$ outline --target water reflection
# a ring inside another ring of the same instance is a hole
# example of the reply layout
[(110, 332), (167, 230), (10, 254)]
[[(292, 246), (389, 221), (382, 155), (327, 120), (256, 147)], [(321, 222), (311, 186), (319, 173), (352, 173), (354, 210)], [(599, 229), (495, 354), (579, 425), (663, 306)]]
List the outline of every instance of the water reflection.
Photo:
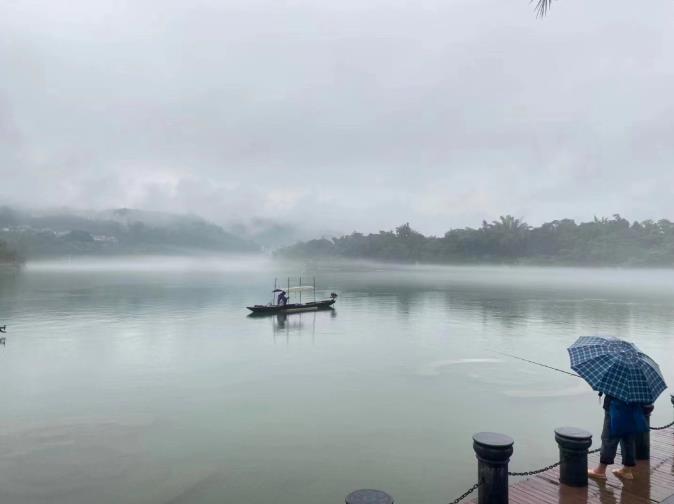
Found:
[(636, 328), (641, 332), (674, 330), (674, 319), (672, 315), (674, 296), (664, 295), (654, 300), (645, 300), (639, 294), (628, 291), (603, 292), (601, 297), (588, 297), (585, 291), (559, 293), (551, 292), (524, 292), (488, 287), (457, 288), (452, 286), (440, 291), (429, 291), (422, 286), (400, 285), (395, 289), (387, 290), (377, 288), (362, 292), (352, 302), (362, 305), (363, 309), (369, 309), (373, 301), (380, 307), (392, 306), (399, 317), (405, 317), (431, 309), (453, 318), (473, 317), (485, 324), (496, 324), (508, 330), (532, 324), (557, 326), (572, 328), (582, 326), (585, 330), (618, 335), (628, 335)]
[(281, 313), (268, 317), (272, 323), (272, 335), (275, 342), (279, 336), (285, 336), (286, 342), (291, 335), (310, 335), (313, 343), (315, 341), (317, 329), (317, 324), (337, 318), (337, 311), (334, 309), (316, 311), (285, 314)]
[(651, 502), (651, 473), (653, 469), (648, 461), (638, 461), (635, 470), (635, 480), (622, 482), (608, 472), (608, 480), (594, 480), (590, 479), (588, 487), (576, 488), (563, 485), (559, 485), (559, 504), (570, 504), (580, 502), (587, 502), (588, 495), (598, 496), (598, 502), (602, 504), (625, 504), (635, 502)]
[(78, 275), (66, 277), (56, 274), (25, 274), (18, 276), (0, 275), (0, 311), (3, 317), (11, 318), (14, 314), (29, 312), (71, 317), (96, 315), (108, 318), (133, 318), (139, 315), (157, 312), (164, 314), (176, 314), (205, 309), (213, 305), (231, 303), (238, 295), (226, 284), (222, 285), (196, 277), (172, 279), (153, 275), (138, 275), (130, 281), (128, 276), (111, 274)]
[[(339, 301), (369, 312), (375, 310), (380, 313), (388, 307), (402, 318), (433, 311), (452, 320), (476, 320), (485, 325), (495, 325), (515, 334), (518, 327), (537, 325), (547, 325), (627, 336), (637, 330), (641, 332), (673, 332), (674, 319), (671, 315), (674, 304), (674, 291), (655, 291), (645, 298), (644, 289), (616, 288), (598, 282), (590, 285), (581, 284), (575, 289), (567, 282), (545, 286), (503, 285), (503, 278), (495, 278), (491, 285), (483, 277), (471, 285), (462, 277), (454, 278), (449, 270), (440, 269), (440, 274), (430, 278), (424, 269), (417, 275), (410, 275), (404, 271), (385, 275), (346, 272), (325, 282), (337, 286), (342, 293)], [(150, 312), (176, 314), (187, 313), (221, 306), (225, 309), (245, 306), (251, 300), (259, 300), (263, 279), (242, 282), (232, 274), (222, 277), (196, 272), (184, 276), (151, 273), (139, 274), (130, 283), (128, 275), (100, 271), (90, 275), (68, 275), (68, 288), (64, 292), (64, 275), (49, 271), (41, 274), (0, 274), (0, 313), (5, 319), (27, 311), (73, 316), (96, 313), (107, 318), (130, 318)], [(276, 320), (277, 329), (285, 329), (285, 320)]]

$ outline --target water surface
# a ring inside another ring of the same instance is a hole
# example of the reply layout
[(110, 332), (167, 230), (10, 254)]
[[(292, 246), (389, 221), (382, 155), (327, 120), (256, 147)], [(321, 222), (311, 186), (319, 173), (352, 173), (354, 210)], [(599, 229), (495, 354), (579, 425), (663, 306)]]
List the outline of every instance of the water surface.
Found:
[[(292, 503), (341, 502), (349, 490), (371, 486), (389, 491), (402, 503), (443, 503), (473, 484), (476, 470), (470, 435), (481, 430), (501, 431), (516, 438), (512, 470), (525, 470), (550, 463), (558, 457), (552, 429), (563, 424), (587, 428), (598, 437), (602, 414), (595, 395), (578, 379), (503, 356), (504, 351), (568, 370), (566, 347), (582, 334), (610, 334), (632, 340), (659, 362), (669, 382), (674, 384), (674, 272), (536, 268), (391, 266), (368, 264), (317, 265), (277, 263), (267, 259), (137, 259), (31, 263), (22, 272), (0, 272), (0, 324), (8, 324), (7, 345), (0, 348), (0, 380), (3, 400), (0, 421), (0, 503)], [(318, 278), (319, 298), (334, 290), (340, 294), (335, 311), (264, 318), (247, 318), (245, 305), (268, 302), (274, 279), (300, 275)], [(670, 422), (673, 413), (667, 392), (656, 405), (653, 424)]]

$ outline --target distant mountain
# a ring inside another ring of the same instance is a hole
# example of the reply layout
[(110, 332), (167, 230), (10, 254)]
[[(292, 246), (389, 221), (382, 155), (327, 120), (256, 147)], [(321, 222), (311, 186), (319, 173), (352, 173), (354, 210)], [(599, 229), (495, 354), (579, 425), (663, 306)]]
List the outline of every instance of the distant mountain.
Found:
[(144, 254), (173, 254), (195, 252), (227, 253), (259, 252), (259, 246), (249, 240), (241, 238), (217, 225), (193, 215), (180, 215), (123, 208), (98, 212), (85, 212), (68, 209), (34, 211), (0, 207), (0, 239), (27, 258), (36, 257), (71, 255)]

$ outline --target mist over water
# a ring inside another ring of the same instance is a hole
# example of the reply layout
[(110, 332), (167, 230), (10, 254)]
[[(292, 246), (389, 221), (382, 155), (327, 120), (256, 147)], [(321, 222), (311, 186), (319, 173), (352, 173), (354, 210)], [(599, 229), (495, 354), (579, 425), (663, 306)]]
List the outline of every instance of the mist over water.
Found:
[(80, 272), (96, 271), (105, 272), (166, 272), (171, 273), (204, 271), (213, 273), (222, 271), (239, 272), (247, 271), (261, 273), (269, 271), (273, 268), (273, 263), (269, 257), (262, 255), (213, 255), (200, 254), (188, 256), (141, 256), (133, 255), (110, 258), (102, 257), (77, 257), (73, 259), (64, 259), (60, 258), (52, 259), (35, 260), (26, 265), (27, 271)]
[[(597, 443), (603, 415), (595, 394), (579, 379), (502, 356), (502, 351), (568, 370), (567, 348), (579, 335), (612, 334), (632, 341), (659, 362), (668, 383), (674, 383), (674, 271), (552, 268), (407, 266), (369, 263), (282, 263), (266, 257), (204, 257), (85, 259), (28, 263), (23, 270), (0, 272), (0, 324), (8, 324), (7, 345), (0, 348), (0, 383), (4, 383), (0, 436), (0, 501), (16, 503), (153, 503), (268, 502), (289, 503), (341, 502), (348, 491), (366, 486), (386, 489), (400, 502), (444, 502), (474, 483), (475, 464), (470, 435), (482, 429), (512, 434), (516, 442), (511, 469), (524, 470), (551, 463), (558, 456), (552, 429), (565, 424), (590, 429)], [(273, 282), (295, 281), (317, 279), (318, 297), (339, 293), (335, 311), (262, 318), (248, 318), (245, 305), (270, 302)], [(667, 424), (673, 413), (666, 394), (657, 402), (652, 424)]]

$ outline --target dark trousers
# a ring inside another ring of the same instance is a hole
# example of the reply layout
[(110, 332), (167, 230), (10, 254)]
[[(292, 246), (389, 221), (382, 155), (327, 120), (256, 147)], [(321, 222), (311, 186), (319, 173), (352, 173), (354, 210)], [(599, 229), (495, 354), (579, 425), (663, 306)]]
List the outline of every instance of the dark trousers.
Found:
[(610, 419), (609, 412), (605, 410), (604, 422), (601, 437), (600, 463), (610, 465), (614, 463), (618, 445), (620, 444), (622, 456), (622, 464), (625, 466), (636, 466), (635, 457), (635, 436), (631, 435), (622, 437), (610, 437)]

